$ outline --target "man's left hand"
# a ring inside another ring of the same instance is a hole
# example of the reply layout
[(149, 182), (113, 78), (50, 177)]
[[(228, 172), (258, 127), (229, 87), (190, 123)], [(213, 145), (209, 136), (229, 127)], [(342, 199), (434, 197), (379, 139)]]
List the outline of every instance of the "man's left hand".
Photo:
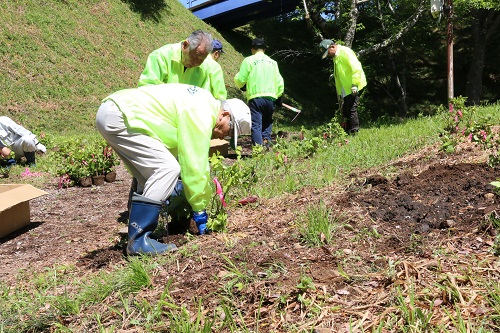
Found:
[(207, 229), (206, 225), (208, 221), (208, 215), (204, 209), (203, 211), (195, 212), (192, 213), (192, 220), (196, 226), (197, 230), (200, 235), (202, 235), (206, 233)]

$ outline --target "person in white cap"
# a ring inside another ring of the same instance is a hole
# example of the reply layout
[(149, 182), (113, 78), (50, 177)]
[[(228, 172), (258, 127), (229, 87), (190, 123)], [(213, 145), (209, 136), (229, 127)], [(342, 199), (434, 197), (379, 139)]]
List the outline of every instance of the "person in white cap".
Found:
[(9, 147), (15, 154), (15, 159), (18, 160), (25, 156), (27, 165), (34, 166), (36, 162), (36, 158), (35, 156), (37, 151), (44, 153), (46, 152), (46, 147), (38, 141), (37, 136), (27, 129), (13, 121), (13, 120), (6, 116), (0, 116), (0, 140), (5, 147)]
[(100, 133), (121, 159), (138, 182), (137, 191), (132, 197), (129, 217), (127, 254), (160, 254), (177, 249), (174, 244), (163, 244), (149, 237), (157, 226), (160, 210), (163, 204), (168, 202), (176, 187), (178, 178), (182, 178), (184, 195), (192, 210), (191, 218), (198, 228), (200, 234), (204, 233), (208, 219), (206, 208), (211, 199), (212, 193), (208, 154), (211, 138), (222, 138), (232, 135), (236, 141), (239, 134), (249, 134), (251, 130), (251, 118), (250, 111), (244, 102), (238, 99), (223, 101), (215, 99), (207, 90), (191, 85), (171, 83), (121, 90), (105, 98), (96, 115), (96, 125)]
[(334, 77), (337, 96), (338, 96), (342, 114), (347, 120), (347, 125), (346, 132), (351, 135), (355, 135), (359, 130), (359, 122), (357, 108), (359, 102), (361, 90), (365, 87), (367, 83), (365, 75), (361, 64), (357, 58), (355, 53), (348, 47), (336, 44), (334, 41), (327, 39), (320, 43), (321, 48), (326, 49), (323, 54), (322, 58), (330, 58), (333, 62), (333, 73), (330, 78)]

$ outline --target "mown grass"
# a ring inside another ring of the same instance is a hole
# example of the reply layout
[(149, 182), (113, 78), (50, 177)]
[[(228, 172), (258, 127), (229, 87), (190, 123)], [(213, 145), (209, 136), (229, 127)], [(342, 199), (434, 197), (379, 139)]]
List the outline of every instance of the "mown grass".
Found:
[(226, 54), (220, 59), (232, 97), (241, 97), (232, 84), (232, 78), (236, 73), (242, 57), (215, 29), (196, 18), (178, 1), (168, 1), (157, 14), (158, 20), (144, 19), (142, 13), (133, 11), (125, 1), (116, 0), (106, 1), (43, 1), (24, 0), (20, 1), (3, 1), (0, 5), (0, 18), (3, 23), (0, 29), (0, 57), (2, 64), (0, 71), (0, 106), (5, 113), (37, 134), (44, 133), (50, 137), (60, 135), (79, 135), (93, 130), (95, 114), (103, 98), (117, 90), (136, 86), (149, 52), (165, 44), (179, 42), (196, 29), (206, 29), (223, 42)]

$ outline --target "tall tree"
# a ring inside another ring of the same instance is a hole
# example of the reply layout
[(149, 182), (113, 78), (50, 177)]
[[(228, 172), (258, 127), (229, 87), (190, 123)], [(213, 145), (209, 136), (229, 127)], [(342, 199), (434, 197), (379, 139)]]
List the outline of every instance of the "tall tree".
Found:
[(482, 97), (483, 83), (483, 73), (484, 69), (486, 52), (489, 42), (494, 34), (499, 32), (500, 20), (500, 2), (497, 0), (456, 0), (455, 4), (461, 18), (468, 18), (467, 24), (470, 25), (470, 30), (472, 42), (468, 51), (469, 57), (468, 61), (469, 65), (466, 75), (466, 94), (469, 104), (475, 105), (480, 103)]

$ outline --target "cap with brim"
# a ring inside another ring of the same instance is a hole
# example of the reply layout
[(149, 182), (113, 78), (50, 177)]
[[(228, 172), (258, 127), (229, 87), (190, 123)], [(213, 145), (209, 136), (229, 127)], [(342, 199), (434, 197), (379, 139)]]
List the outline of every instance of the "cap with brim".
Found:
[(252, 47), (263, 47), (265, 48), (267, 46), (264, 38), (256, 38), (252, 40)]
[(251, 133), (251, 116), (249, 107), (241, 100), (235, 98), (224, 101), (230, 110), (228, 110), (230, 113), (234, 131), (232, 140), (234, 147), (232, 148), (236, 148), (237, 144), (237, 140), (239, 135), (247, 135)]
[(218, 41), (220, 40), (214, 39), (212, 43), (213, 48), (213, 52), (218, 51), (222, 52), (220, 53), (226, 53), (223, 51), (223, 47), (222, 42)]
[(320, 46), (321, 47), (327, 50), (322, 54), (322, 59), (326, 58), (328, 54), (328, 50), (331, 45), (336, 43), (334, 41), (327, 39), (321, 41)]

